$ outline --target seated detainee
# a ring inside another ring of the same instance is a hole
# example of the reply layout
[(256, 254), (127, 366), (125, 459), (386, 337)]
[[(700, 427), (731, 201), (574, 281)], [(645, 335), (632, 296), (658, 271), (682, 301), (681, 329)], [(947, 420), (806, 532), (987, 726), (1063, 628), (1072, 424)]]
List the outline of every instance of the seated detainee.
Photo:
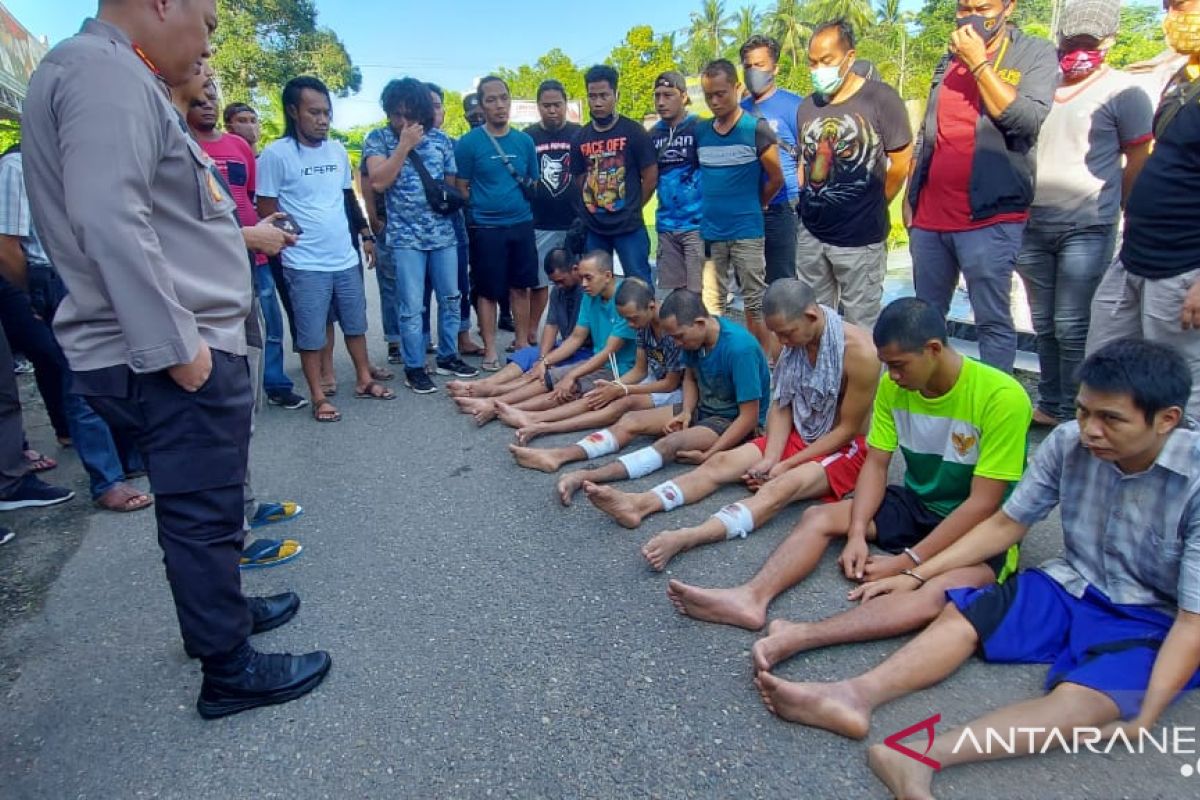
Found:
[[(575, 325), (571, 333), (559, 346), (537, 360), (527, 373), (537, 379), (497, 398), (455, 397), (462, 413), (471, 413), (478, 424), (483, 425), (497, 417), (497, 401), (514, 405), (523, 410), (544, 410), (570, 401), (591, 391), (599, 380), (619, 377), (633, 367), (636, 355), (636, 333), (617, 312), (615, 299), (622, 280), (614, 276), (612, 257), (606, 252), (597, 250), (586, 254), (575, 267), (584, 293)], [(589, 358), (576, 362), (572, 359), (590, 340), (594, 352)], [(610, 354), (615, 358), (617, 375), (610, 370)]]
[(552, 473), (568, 462), (593, 459), (617, 452), (639, 435), (663, 437), (651, 444), (598, 469), (571, 472), (560, 479), (557, 486), (562, 504), (569, 505), (575, 492), (587, 482), (608, 482), (650, 475), (672, 460), (701, 465), (715, 454), (741, 444), (756, 434), (764, 423), (770, 396), (770, 375), (762, 349), (745, 328), (709, 314), (697, 293), (678, 288), (666, 298), (659, 313), (663, 328), (684, 353), (683, 401), (675, 405), (627, 413), (612, 427), (591, 433), (572, 446), (549, 449), (509, 446), (519, 465)]
[[(945, 321), (933, 306), (914, 297), (891, 302), (882, 312), (872, 333), (878, 356), (887, 368), (876, 394), (869, 435), (867, 457), (856, 484), (853, 499), (808, 508), (794, 530), (749, 582), (733, 589), (703, 589), (670, 580), (667, 594), (679, 612), (703, 620), (758, 630), (765, 624), (768, 604), (777, 595), (804, 579), (815, 569), (828, 546), (837, 538), (847, 540), (838, 562), (848, 580), (869, 581), (899, 574), (939, 552), (994, 513), (1023, 472), (1031, 405), (1025, 390), (1008, 374), (959, 354), (948, 344)], [(906, 470), (903, 486), (888, 486), (888, 467), (897, 448), (904, 455)], [(991, 570), (977, 566), (971, 580), (956, 585), (985, 585), (1005, 566), (1001, 555)], [(868, 540), (891, 555), (869, 556)]]
[[(529, 373), (542, 357), (553, 351), (570, 332), (574, 329), (583, 295), (579, 277), (569, 253), (565, 248), (555, 248), (547, 253), (543, 266), (544, 271), (553, 286), (551, 290), (546, 319), (538, 345), (525, 347), (510, 355), (507, 363), (501, 370), (482, 379), (471, 381), (454, 380), (446, 384), (450, 396), (479, 397), (493, 397), (507, 394), (534, 380), (542, 380)], [(593, 352), (588, 342), (562, 363), (569, 364), (590, 358)]]
[[(993, 730), (1015, 745), (1013, 755), (1028, 755), (1055, 748), (1055, 731), (1068, 742), (1077, 728), (1103, 728), (1102, 748), (1119, 727), (1127, 740), (1137, 744), (1143, 731), (1155, 736), (1160, 715), (1183, 691), (1200, 687), (1200, 434), (1186, 426), (1184, 411), (1192, 387), (1189, 369), (1182, 357), (1165, 345), (1129, 339), (1102, 347), (1081, 367), (1076, 420), (1056, 427), (1037, 451), (1025, 475), (1002, 509), (943, 551), (903, 575), (866, 585), (864, 594), (895, 598), (954, 570), (998, 556), (1059, 506), (1064, 555), (1013, 576), (1003, 585), (947, 591), (949, 603), (926, 630), (870, 672), (840, 683), (800, 685), (761, 671), (755, 680), (768, 707), (783, 718), (855, 738), (866, 737), (874, 708), (945, 679), (974, 654), (992, 663), (1049, 663), (1045, 696), (993, 711), (966, 725), (981, 745)], [(869, 753), (870, 767), (897, 797), (930, 797), (933, 769), (878, 744)], [(925, 754), (945, 767), (999, 756), (1006, 748), (956, 747), (966, 730), (939, 733)], [(926, 751), (925, 735), (914, 749)]]
[(663, 330), (658, 314), (659, 306), (649, 285), (637, 278), (626, 278), (616, 294), (616, 307), (621, 316), (637, 333), (637, 352), (633, 368), (615, 381), (599, 380), (595, 387), (581, 398), (545, 411), (525, 411), (502, 402), (496, 404), (499, 420), (517, 429), (518, 443), (523, 445), (538, 435), (589, 429), (614, 423), (626, 412), (672, 405), (682, 400), (681, 384), (683, 370), (678, 345)]
[(765, 437), (717, 454), (696, 469), (651, 491), (633, 494), (602, 486), (588, 495), (590, 501), (625, 527), (637, 527), (647, 516), (701, 500), (725, 484), (743, 480), (754, 493), (747, 501), (727, 505), (700, 527), (662, 533), (652, 539), (642, 550), (653, 568), (661, 570), (677, 552), (705, 543), (746, 536), (792, 502), (817, 497), (839, 500), (851, 492), (866, 454), (864, 433), (881, 371), (869, 331), (844, 323), (835, 310), (817, 304), (813, 289), (793, 278), (783, 278), (768, 286), (763, 301), (765, 323), (784, 347), (775, 371), (773, 401), (768, 413)]

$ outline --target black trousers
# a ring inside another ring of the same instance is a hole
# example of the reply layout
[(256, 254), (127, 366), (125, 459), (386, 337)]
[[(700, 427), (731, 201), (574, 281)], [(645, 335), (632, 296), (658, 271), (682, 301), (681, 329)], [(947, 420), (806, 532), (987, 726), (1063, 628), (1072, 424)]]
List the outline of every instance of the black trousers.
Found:
[(208, 380), (196, 393), (184, 392), (165, 371), (138, 375), (123, 367), (76, 374), (76, 387), (113, 429), (130, 432), (146, 462), (167, 576), (173, 595), (186, 652), (193, 658), (207, 659), (230, 654), (245, 642), (251, 628), (251, 615), (241, 588), (239, 566), (244, 539), (243, 496), (254, 400), (247, 358), (212, 349), (213, 370)]
[(25, 355), (34, 366), (36, 382), (56, 436), (69, 439), (70, 430), (64, 405), (67, 363), (53, 335), (49, 323), (36, 316), (28, 293), (0, 277), (0, 320), (12, 349)]
[(14, 488), (28, 471), (29, 465), (23, 454), (24, 437), (20, 401), (16, 377), (13, 372), (13, 358), (3, 328), (0, 326), (0, 493), (7, 492)]
[(766, 279), (769, 284), (781, 278), (796, 278), (796, 243), (798, 219), (790, 201), (772, 205), (764, 215), (765, 240), (764, 245), (766, 268)]

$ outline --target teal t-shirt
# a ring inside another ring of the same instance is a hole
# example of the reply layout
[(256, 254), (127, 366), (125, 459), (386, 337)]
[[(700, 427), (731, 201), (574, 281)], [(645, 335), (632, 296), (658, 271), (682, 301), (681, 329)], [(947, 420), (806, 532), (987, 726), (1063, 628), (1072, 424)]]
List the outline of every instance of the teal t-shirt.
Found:
[(770, 402), (771, 378), (766, 358), (756, 339), (744, 327), (719, 317), (720, 333), (716, 343), (710, 351), (684, 351), (682, 364), (694, 372), (699, 390), (699, 418), (714, 416), (732, 420), (737, 417), (740, 403), (759, 400), (759, 426), (765, 425)]
[(760, 187), (764, 173), (759, 159), (761, 154), (777, 142), (777, 138), (766, 121), (743, 112), (730, 131), (723, 135), (716, 132), (713, 119), (702, 120), (696, 127), (696, 143), (703, 187), (701, 233), (705, 240), (711, 242), (763, 238), (764, 225), (760, 196)]
[(620, 372), (624, 373), (634, 366), (637, 350), (637, 333), (617, 311), (615, 299), (620, 286), (619, 281), (611, 299), (607, 300), (600, 296), (591, 296), (584, 292), (579, 312), (577, 324), (587, 327), (590, 332), (593, 350), (598, 353), (603, 349), (610, 337), (615, 336), (625, 340), (617, 355), (617, 361)]
[(534, 142), (528, 134), (511, 128), (507, 134), (495, 138), (506, 155), (503, 161), (483, 127), (472, 130), (459, 139), (453, 156), (458, 169), (458, 177), (470, 182), (470, 206), (472, 218), (476, 224), (486, 226), (506, 226), (533, 221), (532, 210), (521, 189), (505, 164), (510, 162), (518, 174), (532, 181), (539, 178)]

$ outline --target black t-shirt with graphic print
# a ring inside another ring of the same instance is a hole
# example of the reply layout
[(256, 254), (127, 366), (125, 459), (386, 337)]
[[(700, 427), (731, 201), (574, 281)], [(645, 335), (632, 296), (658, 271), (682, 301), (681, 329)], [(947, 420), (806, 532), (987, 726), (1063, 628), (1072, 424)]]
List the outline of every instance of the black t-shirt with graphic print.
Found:
[(810, 233), (825, 244), (846, 247), (859, 247), (886, 241), (890, 225), (885, 193), (888, 152), (902, 149), (912, 141), (912, 131), (904, 103), (892, 87), (879, 81), (866, 81), (856, 93), (843, 103), (829, 104), (816, 94), (805, 99), (797, 113), (798, 146), (802, 173), (798, 210), (801, 221)]
[(531, 204), (536, 230), (566, 231), (577, 216), (577, 197), (579, 193), (571, 173), (571, 145), (581, 127), (576, 123), (566, 122), (560, 130), (547, 131), (538, 122), (524, 129), (534, 142), (540, 180), (536, 194)]

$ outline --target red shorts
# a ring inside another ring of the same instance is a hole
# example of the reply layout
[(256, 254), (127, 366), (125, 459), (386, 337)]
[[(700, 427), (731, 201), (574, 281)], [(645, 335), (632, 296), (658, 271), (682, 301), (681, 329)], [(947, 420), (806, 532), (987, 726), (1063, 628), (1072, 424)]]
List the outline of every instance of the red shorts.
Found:
[[(859, 435), (839, 451), (822, 456), (813, 456), (804, 462), (815, 461), (821, 465), (825, 472), (830, 488), (830, 494), (822, 499), (829, 500), (840, 500), (853, 491), (860, 471), (865, 462), (867, 447), (864, 436)], [(808, 446), (793, 428), (789, 436), (780, 460), (785, 460), (799, 453)], [(754, 444), (765, 454), (767, 440), (765, 436), (753, 440)]]

